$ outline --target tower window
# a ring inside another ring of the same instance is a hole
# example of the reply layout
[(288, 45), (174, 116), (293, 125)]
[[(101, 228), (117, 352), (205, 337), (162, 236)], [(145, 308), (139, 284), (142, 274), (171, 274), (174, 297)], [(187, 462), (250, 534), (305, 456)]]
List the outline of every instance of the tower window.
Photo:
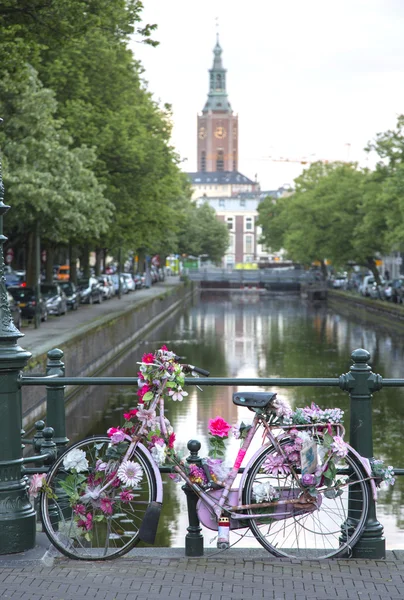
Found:
[(201, 161), (200, 168), (202, 172), (205, 172), (206, 170), (206, 153), (207, 152), (203, 151), (201, 153)]
[(237, 171), (237, 152), (235, 148), (233, 151), (233, 171)]
[(222, 91), (222, 78), (221, 74), (217, 74), (216, 77), (216, 90), (220, 91), (221, 89)]
[(223, 149), (218, 149), (217, 153), (216, 162), (216, 171), (224, 171), (224, 153)]

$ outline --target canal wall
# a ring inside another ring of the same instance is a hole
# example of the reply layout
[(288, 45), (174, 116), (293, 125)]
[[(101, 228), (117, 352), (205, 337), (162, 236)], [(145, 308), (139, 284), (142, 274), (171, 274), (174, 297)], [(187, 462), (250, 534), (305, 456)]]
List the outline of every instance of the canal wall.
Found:
[(342, 291), (329, 289), (327, 305), (332, 309), (343, 315), (354, 318), (358, 321), (364, 324), (370, 324), (375, 327), (383, 330), (393, 335), (395, 334), (404, 335), (404, 306), (390, 302), (368, 298)]
[[(155, 290), (155, 294), (125, 308), (111, 316), (107, 314), (89, 322), (76, 333), (73, 331), (60, 347), (64, 354), (66, 376), (71, 377), (95, 376), (98, 372), (103, 371), (125, 353), (126, 350), (142, 340), (146, 334), (170, 317), (192, 299), (198, 292), (198, 285), (190, 282), (181, 282), (174, 288)], [(22, 391), (22, 424), (25, 431), (29, 432), (37, 420), (44, 417), (46, 410), (46, 390), (41, 386), (23, 386)], [(23, 375), (31, 376), (46, 373), (47, 352), (33, 353)], [(90, 391), (85, 387), (68, 387), (65, 391), (66, 405), (74, 398), (74, 404), (80, 404), (79, 396), (86, 397)], [(138, 370), (134, 367), (134, 376)]]

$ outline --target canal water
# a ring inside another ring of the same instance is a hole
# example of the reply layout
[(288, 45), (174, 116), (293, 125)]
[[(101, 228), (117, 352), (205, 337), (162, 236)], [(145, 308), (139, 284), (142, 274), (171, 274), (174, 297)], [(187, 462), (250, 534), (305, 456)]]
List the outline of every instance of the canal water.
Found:
[[(313, 306), (292, 295), (266, 296), (246, 292), (223, 295), (206, 292), (193, 304), (172, 316), (167, 322), (101, 375), (112, 376), (136, 376), (139, 361), (143, 353), (152, 351), (165, 344), (188, 362), (210, 371), (212, 376), (237, 378), (276, 377), (336, 377), (348, 371), (351, 363), (350, 354), (356, 348), (364, 348), (370, 351), (372, 370), (387, 378), (404, 378), (404, 346), (399, 337), (379, 331), (333, 312), (323, 305)], [(186, 444), (189, 439), (198, 439), (202, 445), (200, 456), (207, 456), (208, 420), (219, 415), (232, 424), (251, 422), (253, 414), (247, 409), (233, 406), (232, 393), (246, 388), (238, 387), (204, 387), (202, 392), (193, 386), (187, 388), (188, 396), (181, 402), (166, 403), (167, 413), (176, 433), (176, 447), (183, 456), (188, 455)], [(89, 388), (84, 404), (71, 404), (67, 421), (69, 437), (73, 440), (88, 434), (105, 433), (108, 428), (123, 423), (123, 412), (136, 405), (136, 388), (114, 386), (100, 387)], [(404, 468), (404, 389), (390, 389), (375, 393), (373, 404), (374, 455), (394, 466)], [(159, 528), (157, 546), (183, 547), (188, 523), (185, 497), (180, 485), (164, 475), (164, 506)], [(398, 477), (395, 486), (380, 492), (377, 515), (383, 525), (388, 549), (404, 549), (404, 477)], [(273, 388), (280, 397), (288, 399), (293, 407), (304, 406), (314, 401), (322, 407), (339, 407), (345, 410), (345, 427), (349, 432), (348, 395), (337, 388)], [(257, 545), (248, 533), (239, 539), (234, 532), (232, 542), (248, 548)], [(235, 456), (240, 441), (229, 438), (227, 446), (228, 463)], [(203, 529), (205, 547), (215, 545), (215, 532)]]

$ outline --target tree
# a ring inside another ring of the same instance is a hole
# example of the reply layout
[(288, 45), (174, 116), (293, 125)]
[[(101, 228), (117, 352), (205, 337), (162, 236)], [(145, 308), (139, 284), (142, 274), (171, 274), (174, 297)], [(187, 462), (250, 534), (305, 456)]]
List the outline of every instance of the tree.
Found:
[(217, 219), (214, 209), (204, 202), (199, 208), (196, 204), (192, 203), (186, 212), (179, 238), (179, 253), (197, 256), (205, 255), (210, 260), (215, 263), (219, 263), (227, 250), (229, 243), (229, 233), (226, 224)]
[(325, 272), (324, 260), (329, 259), (336, 268), (344, 267), (350, 262), (365, 266), (373, 272), (377, 280), (379, 276), (376, 265), (377, 257), (386, 250), (387, 243), (386, 232), (386, 223), (382, 218), (374, 219), (377, 212), (376, 204), (380, 188), (377, 178), (369, 171), (359, 169), (356, 164), (331, 163), (326, 165), (315, 163), (296, 179), (296, 191), (292, 196), (282, 199), (272, 217), (268, 211), (268, 200), (259, 209), (259, 221), (263, 229), (263, 238), (267, 244), (271, 246), (271, 233), (275, 233), (274, 238), (276, 242), (281, 243), (293, 259), (306, 264), (319, 260)]
[[(92, 170), (95, 159), (93, 151), (85, 147), (69, 148), (70, 138), (62, 130), (61, 123), (55, 120), (56, 102), (52, 91), (41, 86), (34, 68), (27, 68), (27, 76), (16, 82), (7, 77), (0, 81), (0, 110), (5, 122), (0, 138), (4, 159), (4, 179), (7, 192), (7, 199), (13, 207), (7, 224), (13, 229), (14, 239), (28, 240), (32, 247), (34, 234), (37, 230), (47, 241), (56, 244), (67, 243), (71, 236), (88, 237), (99, 236), (102, 231), (106, 232), (113, 207), (103, 194), (103, 188), (97, 180)], [(28, 264), (28, 284), (33, 282), (33, 266)], [(32, 259), (32, 252), (28, 252), (28, 257)]]

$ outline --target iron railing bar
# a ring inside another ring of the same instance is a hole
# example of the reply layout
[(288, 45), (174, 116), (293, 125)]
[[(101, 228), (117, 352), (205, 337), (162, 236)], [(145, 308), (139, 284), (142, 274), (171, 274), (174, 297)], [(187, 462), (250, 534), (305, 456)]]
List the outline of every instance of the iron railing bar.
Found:
[[(185, 385), (192, 385), (213, 386), (217, 385), (230, 386), (303, 386), (323, 386), (338, 387), (340, 382), (338, 378), (309, 378), (305, 379), (297, 378), (256, 378), (252, 379), (236, 378), (192, 378), (185, 378)], [(138, 377), (115, 377), (111, 378), (103, 377), (59, 377), (50, 379), (45, 377), (30, 377), (22, 376), (21, 380), (21, 384), (25, 386), (32, 385), (60, 386), (63, 385), (137, 385), (138, 381)]]
[[(215, 386), (252, 386), (309, 387), (340, 387), (340, 378), (256, 378), (252, 379), (236, 378), (212, 378), (185, 378), (185, 385), (192, 385)], [(72, 385), (137, 385), (138, 380), (137, 377), (115, 377), (111, 378), (103, 377), (68, 377), (22, 376), (20, 383), (25, 386), (31, 385), (36, 386), (44, 385), (49, 386)], [(404, 387), (404, 379), (382, 379), (382, 387)]]

